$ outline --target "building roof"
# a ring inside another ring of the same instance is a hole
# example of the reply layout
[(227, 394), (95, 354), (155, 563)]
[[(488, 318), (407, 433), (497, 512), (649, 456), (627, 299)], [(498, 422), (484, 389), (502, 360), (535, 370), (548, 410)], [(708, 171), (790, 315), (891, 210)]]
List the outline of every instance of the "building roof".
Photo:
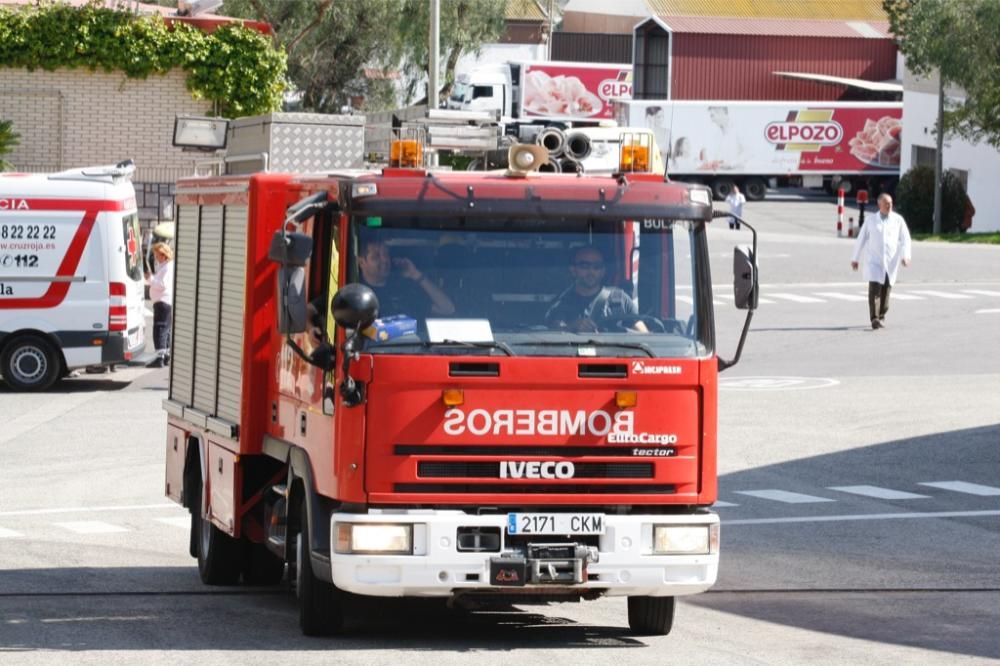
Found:
[(563, 9), (564, 13), (581, 13), (614, 16), (641, 17), (650, 16), (654, 13), (650, 10), (647, 0), (616, 0), (612, 2), (605, 0), (570, 0)]
[(548, 17), (546, 12), (537, 0), (507, 0), (505, 11), (505, 20), (530, 21), (547, 21)]
[(787, 78), (807, 80), (835, 85), (841, 85), (851, 87), (855, 87), (874, 92), (896, 93), (901, 96), (903, 92), (903, 84), (896, 82), (877, 82), (860, 79), (802, 72), (775, 71), (773, 74)]
[(645, 0), (653, 14), (663, 17), (693, 16), (712, 17), (796, 19), (815, 19), (877, 21), (887, 21), (887, 16), (882, 6), (882, 0)]
[(697, 16), (661, 16), (652, 18), (668, 31), (679, 33), (721, 34), (742, 35), (804, 37), (860, 38), (887, 39), (892, 38), (887, 21), (838, 20), (824, 19), (746, 18)]

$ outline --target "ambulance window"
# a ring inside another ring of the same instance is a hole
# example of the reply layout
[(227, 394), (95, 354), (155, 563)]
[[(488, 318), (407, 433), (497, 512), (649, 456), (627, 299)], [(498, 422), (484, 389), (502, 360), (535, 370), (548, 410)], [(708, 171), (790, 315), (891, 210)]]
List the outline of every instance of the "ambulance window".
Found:
[(143, 278), (143, 265), (141, 253), (141, 235), (137, 213), (123, 216), (122, 222), (123, 228), (123, 241), (126, 273), (130, 279), (140, 282)]

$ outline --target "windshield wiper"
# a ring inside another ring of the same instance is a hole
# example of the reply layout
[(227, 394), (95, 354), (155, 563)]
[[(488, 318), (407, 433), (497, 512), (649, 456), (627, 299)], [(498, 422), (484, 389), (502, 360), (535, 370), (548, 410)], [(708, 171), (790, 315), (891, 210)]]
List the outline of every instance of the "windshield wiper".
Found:
[(577, 347), (587, 345), (610, 347), (638, 350), (643, 352), (652, 358), (657, 358), (652, 350), (647, 344), (640, 342), (628, 342), (608, 341), (589, 339), (582, 341), (575, 340), (547, 341), (533, 341), (521, 343), (526, 345), (549, 346), (573, 346)]
[(434, 347), (449, 346), (490, 349), (497, 349), (512, 357), (517, 355), (514, 352), (506, 343), (498, 341), (482, 341), (476, 342), (445, 339), (437, 342), (421, 341), (406, 341), (382, 343), (368, 348), (373, 350), (380, 348), (394, 347), (417, 346), (426, 349), (430, 349)]

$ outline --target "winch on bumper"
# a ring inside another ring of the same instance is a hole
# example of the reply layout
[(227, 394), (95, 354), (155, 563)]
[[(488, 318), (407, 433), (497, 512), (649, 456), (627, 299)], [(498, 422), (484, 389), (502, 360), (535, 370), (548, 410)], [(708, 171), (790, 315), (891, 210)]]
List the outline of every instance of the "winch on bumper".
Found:
[(712, 512), (671, 515), (601, 515), (600, 534), (579, 535), (569, 534), (548, 535), (510, 534), (508, 515), (472, 515), (459, 511), (375, 511), (365, 514), (334, 513), (331, 517), (331, 578), (338, 588), (363, 595), (384, 596), (449, 596), (466, 592), (540, 591), (574, 590), (616, 596), (675, 596), (704, 592), (716, 582), (718, 568), (719, 518)]

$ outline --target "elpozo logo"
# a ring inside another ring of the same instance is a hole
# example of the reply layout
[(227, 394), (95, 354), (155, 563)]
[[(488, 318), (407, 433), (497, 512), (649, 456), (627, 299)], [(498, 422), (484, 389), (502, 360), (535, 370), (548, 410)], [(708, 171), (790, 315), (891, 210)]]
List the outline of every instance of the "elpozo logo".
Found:
[(783, 122), (771, 122), (765, 128), (765, 137), (768, 142), (775, 145), (778, 150), (798, 151), (802, 152), (817, 151), (823, 147), (839, 145), (845, 135), (842, 126), (833, 119), (834, 110), (830, 109), (820, 110), (799, 110), (794, 116)]

